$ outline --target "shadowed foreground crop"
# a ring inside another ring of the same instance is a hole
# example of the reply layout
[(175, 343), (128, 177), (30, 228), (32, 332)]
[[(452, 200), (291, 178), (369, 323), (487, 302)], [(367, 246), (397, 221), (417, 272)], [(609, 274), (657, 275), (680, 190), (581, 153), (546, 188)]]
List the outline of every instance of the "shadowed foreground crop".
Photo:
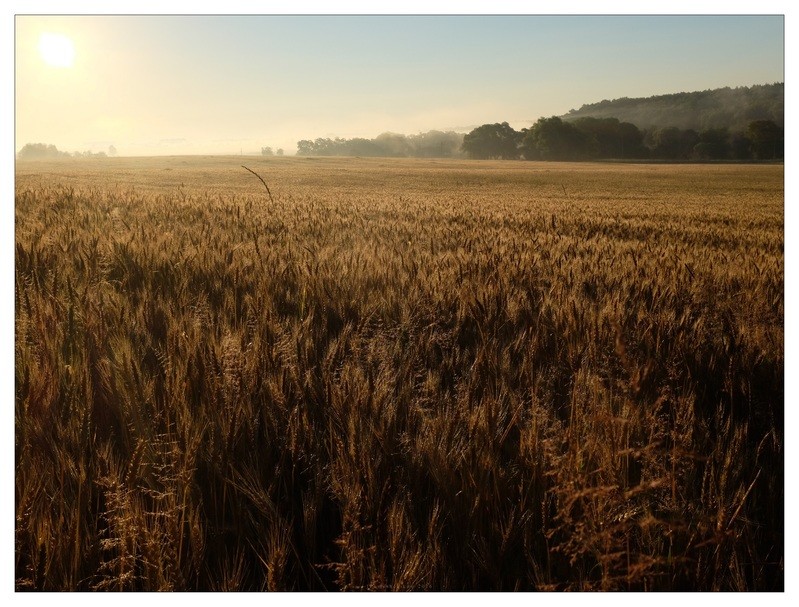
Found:
[(262, 185), (233, 158), (18, 163), (16, 193), (15, 353), (16, 584), (17, 590), (385, 590), (780, 590), (784, 588), (783, 505), (783, 166), (578, 165), (533, 163), (272, 159), (246, 163), (267, 181), (275, 200), (270, 204)]

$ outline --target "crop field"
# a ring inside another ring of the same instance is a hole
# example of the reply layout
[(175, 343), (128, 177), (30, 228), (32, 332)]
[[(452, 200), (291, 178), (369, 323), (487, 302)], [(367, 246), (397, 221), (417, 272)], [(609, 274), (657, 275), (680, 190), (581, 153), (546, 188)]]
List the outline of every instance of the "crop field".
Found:
[(778, 590), (784, 589), (784, 167), (780, 165), (589, 164), (482, 161), (228, 157), (17, 162), (15, 212), (15, 583), (17, 590)]

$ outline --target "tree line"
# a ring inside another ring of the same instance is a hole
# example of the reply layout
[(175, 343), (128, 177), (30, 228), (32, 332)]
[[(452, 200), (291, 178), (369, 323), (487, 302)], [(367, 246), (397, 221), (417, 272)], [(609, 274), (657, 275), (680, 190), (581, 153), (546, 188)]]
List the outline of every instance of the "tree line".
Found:
[(406, 135), (388, 132), (383, 133), (372, 139), (360, 138), (347, 139), (341, 138), (318, 138), (314, 140), (302, 140), (297, 143), (297, 154), (301, 156), (356, 156), (379, 157), (458, 157), (463, 155), (462, 146), (464, 135), (453, 131), (442, 131), (433, 130), (417, 135)]
[(83, 152), (77, 151), (72, 153), (58, 150), (56, 146), (52, 144), (36, 143), (28, 143), (21, 148), (17, 155), (18, 158), (24, 160), (40, 160), (66, 158), (104, 158), (110, 156), (116, 156), (117, 152), (115, 146), (110, 145), (107, 153), (103, 151), (97, 152), (93, 152), (89, 150)]
[(531, 127), (516, 131), (507, 122), (481, 125), (464, 136), (462, 149), (469, 158), (486, 159), (567, 160), (624, 159), (699, 160), (774, 160), (784, 158), (784, 130), (772, 120), (757, 120), (750, 122), (744, 132), (731, 132), (726, 128), (708, 128), (701, 131), (668, 127), (641, 130), (636, 125), (613, 118), (582, 117), (569, 122), (555, 116), (548, 118), (541, 118)]
[[(772, 120), (755, 120), (750, 122), (744, 131), (732, 131), (728, 128), (684, 129), (672, 126), (641, 129), (634, 124), (614, 118), (583, 117), (568, 121), (555, 116), (539, 119), (533, 126), (516, 131), (506, 122), (481, 125), (465, 135), (451, 131), (433, 131), (409, 136), (387, 132), (372, 139), (360, 138), (321, 138), (298, 141), (296, 154), (303, 156), (422, 157), (466, 157), (476, 159), (579, 160), (622, 159), (692, 160), (775, 160), (784, 158), (784, 129)], [(268, 156), (271, 148), (265, 148)]]

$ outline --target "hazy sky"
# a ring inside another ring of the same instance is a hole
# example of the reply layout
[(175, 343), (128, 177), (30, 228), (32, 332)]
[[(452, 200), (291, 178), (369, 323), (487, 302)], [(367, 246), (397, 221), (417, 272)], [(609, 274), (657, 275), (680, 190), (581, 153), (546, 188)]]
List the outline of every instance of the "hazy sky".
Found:
[[(385, 131), (409, 134), (435, 129), (466, 131), (485, 122), (509, 121), (518, 130), (543, 116), (560, 115), (587, 102), (784, 81), (783, 16), (328, 16), (75, 16), (65, 17), (19, 16), (15, 18), (16, 150), (29, 142), (54, 143), (61, 151), (106, 150), (112, 143), (122, 155), (257, 152), (266, 145), (294, 154), (297, 140), (321, 137), (373, 137)], [(57, 66), (60, 46), (41, 49), (41, 35), (60, 34), (73, 43), (74, 57), (71, 67)]]

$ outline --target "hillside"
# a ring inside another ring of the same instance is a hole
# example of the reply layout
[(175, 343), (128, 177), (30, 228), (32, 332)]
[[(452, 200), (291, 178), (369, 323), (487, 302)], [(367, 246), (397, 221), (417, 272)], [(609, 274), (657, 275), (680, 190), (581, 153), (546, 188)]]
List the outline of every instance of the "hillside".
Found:
[(708, 128), (726, 127), (733, 131), (744, 131), (750, 122), (756, 120), (772, 120), (780, 126), (784, 126), (784, 82), (747, 87), (725, 88), (693, 92), (686, 92), (641, 98), (622, 98), (584, 105), (577, 110), (573, 109), (562, 118), (570, 121), (581, 117), (616, 118), (623, 122), (630, 122), (642, 129), (671, 126), (699, 131)]

